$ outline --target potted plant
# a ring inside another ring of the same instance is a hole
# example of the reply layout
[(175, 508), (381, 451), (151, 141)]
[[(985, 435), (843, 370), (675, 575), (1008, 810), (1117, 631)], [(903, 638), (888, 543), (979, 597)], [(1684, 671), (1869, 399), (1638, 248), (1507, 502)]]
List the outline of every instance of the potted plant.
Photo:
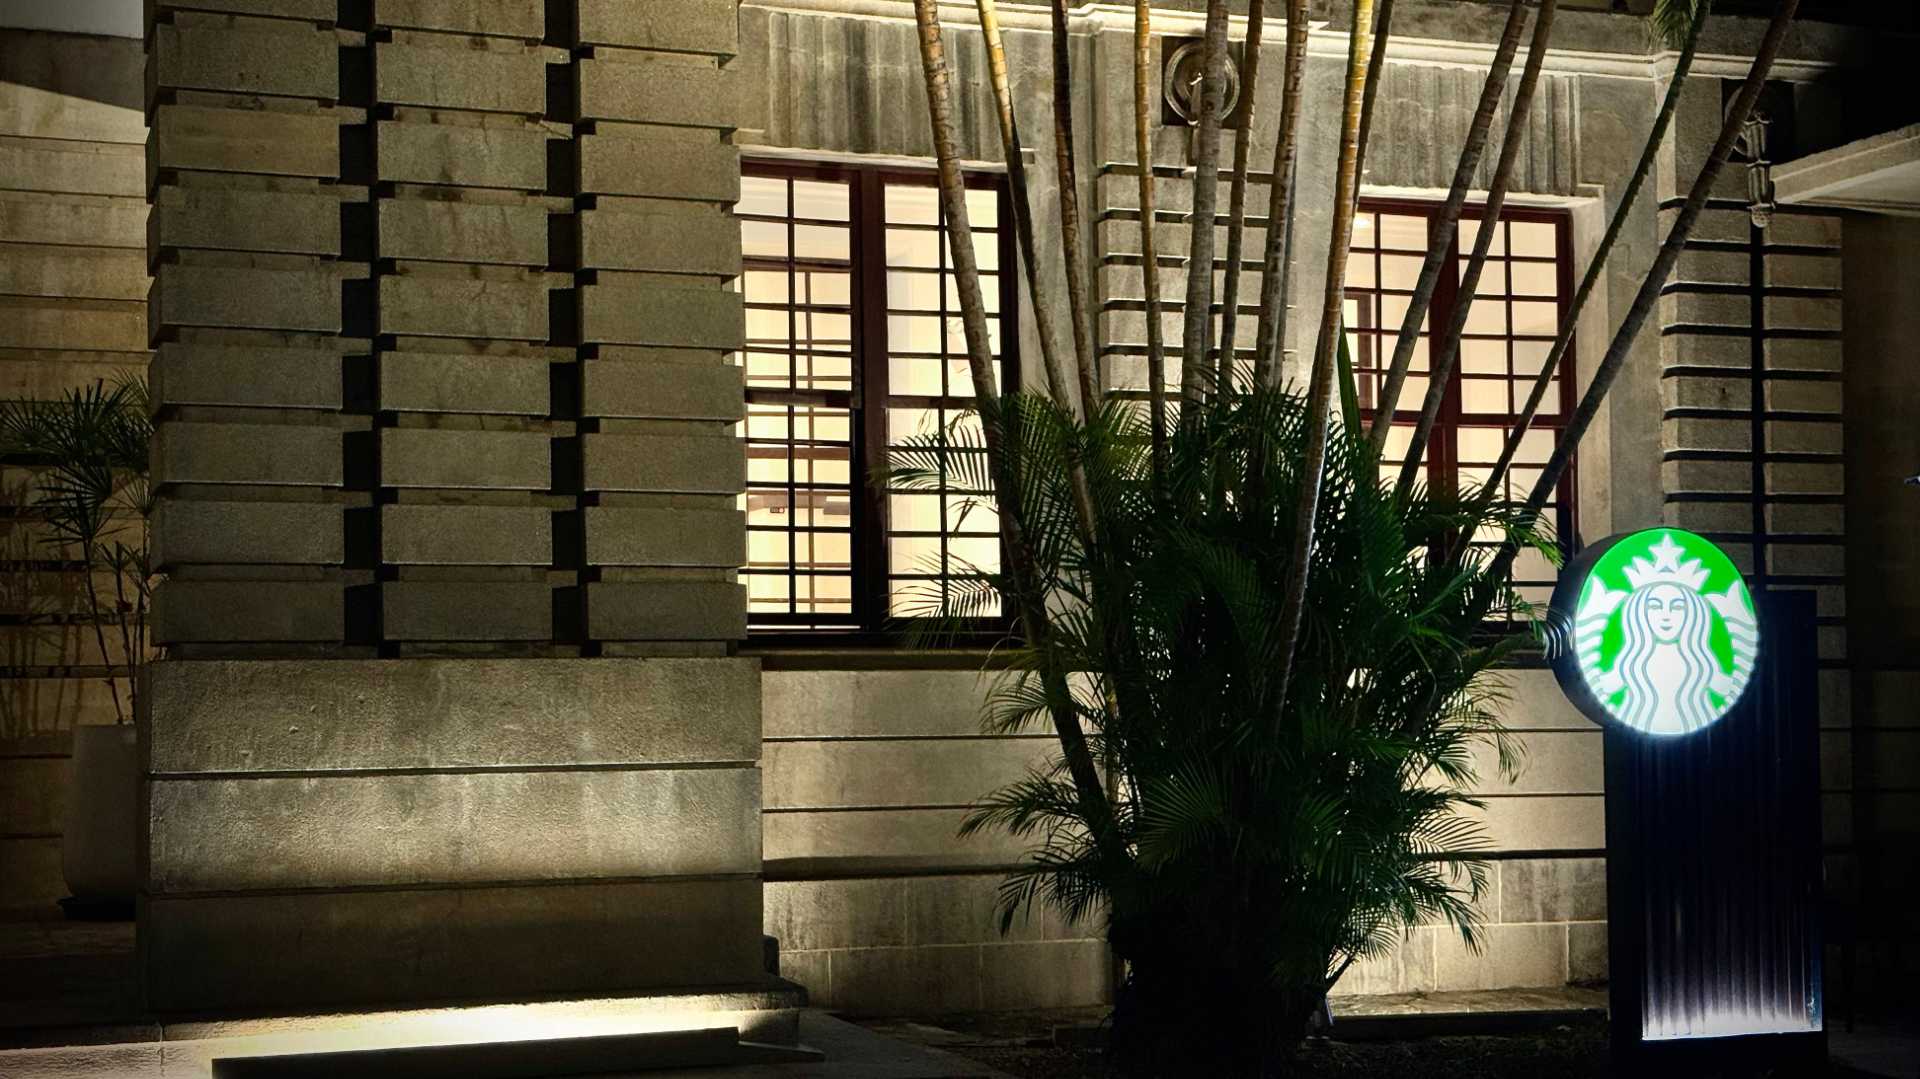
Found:
[(52, 399), (12, 402), (0, 407), (0, 451), (37, 470), (30, 507), (47, 531), (43, 541), (54, 563), (77, 578), (75, 600), (62, 616), (80, 624), (98, 660), (117, 721), (110, 725), (80, 725), (74, 729), (68, 808), (63, 830), (63, 869), (72, 898), (63, 904), (73, 914), (128, 915), (137, 879), (137, 801), (139, 774), (136, 725), (142, 671), (149, 656), (147, 622), (153, 584), (149, 554), (151, 495), (148, 474), (152, 429), (145, 381), (128, 377), (110, 385), (99, 382)]

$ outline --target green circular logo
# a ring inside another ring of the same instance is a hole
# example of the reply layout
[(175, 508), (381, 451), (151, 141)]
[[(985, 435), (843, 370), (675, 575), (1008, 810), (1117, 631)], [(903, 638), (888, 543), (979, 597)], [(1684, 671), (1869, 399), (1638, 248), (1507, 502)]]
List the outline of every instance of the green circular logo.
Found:
[(1745, 582), (1731, 560), (1708, 540), (1679, 528), (1658, 528), (1624, 535), (1595, 546), (1564, 574), (1553, 596), (1554, 621), (1562, 635), (1554, 668), (1571, 699), (1597, 721), (1616, 723), (1650, 735), (1671, 736), (1693, 733), (1718, 721), (1737, 703), (1753, 675), (1760, 641), (1758, 620)]

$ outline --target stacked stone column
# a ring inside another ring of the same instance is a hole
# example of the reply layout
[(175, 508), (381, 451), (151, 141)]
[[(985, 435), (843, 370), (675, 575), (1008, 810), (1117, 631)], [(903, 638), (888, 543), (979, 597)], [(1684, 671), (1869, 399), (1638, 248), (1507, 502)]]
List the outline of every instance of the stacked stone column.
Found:
[(758, 667), (729, 655), (744, 630), (742, 489), (740, 342), (739, 241), (728, 210), (739, 189), (726, 64), (736, 44), (734, 5), (726, 0), (372, 0), (156, 0), (149, 35), (151, 325), (158, 432), (155, 638), (169, 653), (153, 672), (146, 731), (148, 837), (141, 933), (151, 1004), (162, 1009), (286, 1006), (751, 983), (760, 972)]

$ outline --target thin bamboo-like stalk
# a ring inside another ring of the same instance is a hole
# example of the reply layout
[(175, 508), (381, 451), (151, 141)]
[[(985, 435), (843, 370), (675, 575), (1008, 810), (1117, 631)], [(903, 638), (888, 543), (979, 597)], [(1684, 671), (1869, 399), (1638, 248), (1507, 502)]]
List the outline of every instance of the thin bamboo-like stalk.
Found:
[(1037, 318), (1036, 334), (1050, 394), (1069, 414), (1074, 411), (1075, 381), (1067, 370), (1055, 342), (1053, 318), (1059, 309), (1056, 297), (1039, 264), (1023, 148), (1017, 126), (1002, 35), (997, 16), (997, 0), (975, 0), (987, 54), (991, 86), (995, 98), (1002, 149), (1008, 168), (1013, 223), (1028, 286)]
[[(1058, 308), (1036, 254), (1036, 241), (1022, 147), (1013, 104), (1003, 41), (998, 21), (996, 0), (975, 0), (988, 55), (990, 77), (998, 111), (1003, 152), (1008, 165), (1015, 231), (1038, 324), (1036, 328), (1051, 396), (1068, 415), (1074, 414), (1074, 383), (1055, 345), (1051, 318)], [(1090, 544), (1097, 523), (1084, 470), (1076, 461), (1070, 466), (1069, 479), (1083, 536)], [(1088, 398), (1084, 407), (1089, 418), (1098, 407), (1096, 399)]]
[(1522, 76), (1510, 106), (1508, 122), (1475, 244), (1458, 286), (1460, 298), (1444, 333), (1431, 353), (1427, 392), (1412, 435), (1396, 489), (1403, 498), (1413, 486), (1446, 394), (1447, 386), (1459, 354), (1468, 318), (1500, 221), (1520, 149), (1525, 144), (1532, 106), (1550, 40), (1559, 0), (1542, 0)]
[(1135, 132), (1138, 163), (1139, 206), (1147, 346), (1147, 376), (1152, 455), (1155, 476), (1164, 476), (1167, 461), (1166, 366), (1158, 266), (1157, 217), (1151, 111), (1153, 78), (1151, 19), (1151, 0), (1136, 0), (1134, 50)]
[(1189, 250), (1183, 328), (1182, 379), (1182, 423), (1197, 421), (1207, 388), (1214, 291), (1213, 273), (1218, 192), (1220, 130), (1226, 85), (1228, 0), (1209, 0), (1194, 141), (1194, 166), (1189, 221)]
[[(1572, 417), (1525, 503), (1526, 515), (1537, 518), (1563, 476), (1575, 450), (1595, 418), (1653, 310), (1760, 95), (1799, 5), (1799, 0), (1780, 0), (1747, 76), (1725, 115), (1719, 136), (1639, 290)], [(1510, 542), (1502, 545), (1487, 575), (1494, 580), (1502, 580), (1511, 567), (1518, 548)], [(1481, 605), (1483, 609), (1493, 600), (1489, 595)]]
[(1597, 287), (1639, 195), (1654, 167), (1695, 59), (1701, 34), (1711, 9), (1711, 0), (1697, 0), (1687, 36), (1662, 105), (1633, 174), (1625, 187), (1606, 232), (1585, 273), (1548, 356), (1534, 382), (1528, 398), (1485, 485), (1478, 503), (1481, 510), (1493, 501), (1555, 377), (1568, 354), (1578, 321)]
[[(914, 0), (938, 175), (975, 396), (982, 413), (982, 429), (992, 475), (1004, 548), (1015, 594), (1011, 597), (1030, 648), (1046, 649), (1051, 629), (1021, 518), (1016, 477), (1010, 475), (997, 417), (993, 413), (997, 397), (986, 312), (954, 132), (951, 82), (938, 15), (938, 0)], [(1063, 677), (1049, 674), (1045, 686), (1050, 714), (1080, 807), (1098, 842), (1110, 849), (1113, 840), (1110, 804), (1095, 761)]]
[[(1526, 0), (1511, 0), (1508, 17), (1462, 149), (1448, 194), (1434, 218), (1434, 228), (1438, 236), (1451, 236), (1456, 228), (1482, 157), (1490, 128), (1504, 91), (1526, 22)], [(1382, 454), (1441, 273), (1447, 269), (1449, 243), (1434, 243), (1430, 246), (1398, 334), (1395, 350), (1382, 385), (1368, 439), (1376, 459)]]
[(1232, 389), (1238, 330), (1240, 281), (1242, 272), (1249, 164), (1252, 138), (1257, 115), (1257, 96), (1264, 22), (1264, 0), (1250, 0), (1247, 31), (1243, 50), (1241, 99), (1244, 103), (1241, 123), (1235, 134), (1229, 207), (1229, 227), (1226, 255), (1223, 309), (1215, 375), (1217, 391), (1225, 394)]
[(1287, 586), (1280, 613), (1278, 654), (1281, 662), (1274, 707), (1283, 708), (1290, 682), (1293, 653), (1301, 625), (1328, 446), (1333, 370), (1345, 292), (1344, 283), (1358, 184), (1358, 140), (1372, 36), (1374, 0), (1355, 0), (1354, 6), (1332, 227), (1330, 236), (1323, 308), (1309, 384), (1305, 454), (1301, 468)]
[[(1359, 166), (1358, 175), (1363, 182), (1366, 176), (1365, 163), (1369, 147), (1378, 93), (1378, 86), (1386, 64), (1386, 55), (1395, 0), (1377, 0), (1378, 4), (1375, 19), (1374, 39), (1364, 95), (1358, 141)], [(1356, 186), (1356, 203), (1358, 198), (1358, 187)]]
[(1287, 322), (1287, 283), (1294, 204), (1293, 195), (1303, 78), (1308, 40), (1306, 0), (1287, 0), (1287, 42), (1283, 72), (1281, 110), (1269, 198), (1269, 210), (1252, 379), (1255, 387), (1268, 388), (1279, 385)]
[(1098, 410), (1103, 394), (1093, 342), (1089, 281), (1081, 231), (1081, 218), (1077, 178), (1072, 100), (1071, 41), (1066, 0), (1054, 0), (1052, 15), (1052, 52), (1056, 159), (1060, 220), (1069, 306), (1078, 376), (1085, 414), (1090, 417)]

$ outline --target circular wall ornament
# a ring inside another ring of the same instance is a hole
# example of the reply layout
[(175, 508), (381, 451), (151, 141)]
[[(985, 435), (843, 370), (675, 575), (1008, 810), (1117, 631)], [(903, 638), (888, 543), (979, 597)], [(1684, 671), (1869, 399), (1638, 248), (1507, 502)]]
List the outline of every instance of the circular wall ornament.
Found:
[[(1180, 119), (1190, 125), (1197, 125), (1200, 108), (1199, 98), (1204, 71), (1204, 44), (1196, 41), (1182, 44), (1168, 57), (1163, 77), (1164, 95), (1167, 104)], [(1228, 57), (1223, 64), (1226, 83), (1220, 115), (1223, 121), (1233, 114), (1239, 103), (1241, 87), (1238, 66)]]
[(1662, 527), (1616, 536), (1588, 547), (1561, 575), (1551, 599), (1551, 620), (1556, 629), (1551, 659), (1562, 690), (1591, 719), (1655, 736), (1684, 736), (1714, 724), (1737, 704), (1752, 678), (1760, 644), (1760, 627), (1746, 583), (1730, 559), (1709, 540), (1682, 529)]

